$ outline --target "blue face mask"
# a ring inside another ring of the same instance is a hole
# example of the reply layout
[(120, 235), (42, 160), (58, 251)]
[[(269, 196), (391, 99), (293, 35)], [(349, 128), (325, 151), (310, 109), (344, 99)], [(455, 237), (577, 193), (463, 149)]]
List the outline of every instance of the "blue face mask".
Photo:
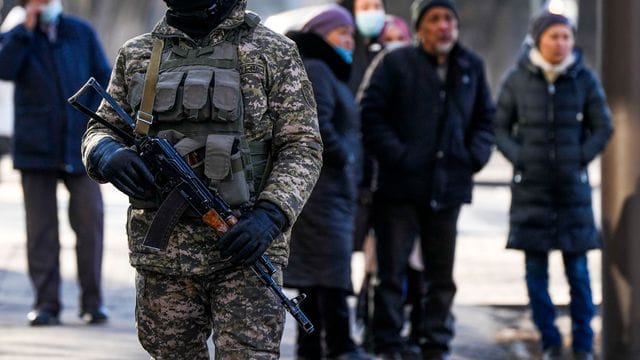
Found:
[(353, 56), (352, 51), (346, 49), (341, 47), (334, 47), (335, 50), (342, 59), (348, 64), (352, 64), (353, 60)]
[(384, 26), (385, 20), (385, 12), (382, 10), (368, 10), (366, 11), (362, 11), (355, 14), (355, 19), (358, 30), (362, 35), (369, 38), (378, 37)]
[(50, 23), (56, 20), (63, 10), (63, 6), (62, 5), (61, 0), (53, 0), (48, 4), (44, 7), (42, 9), (39, 16), (40, 21), (44, 23)]

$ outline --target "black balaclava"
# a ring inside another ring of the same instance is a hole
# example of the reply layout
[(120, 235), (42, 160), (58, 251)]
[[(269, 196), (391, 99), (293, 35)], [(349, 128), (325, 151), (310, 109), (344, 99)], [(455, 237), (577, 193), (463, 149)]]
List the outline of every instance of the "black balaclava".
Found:
[(166, 14), (168, 24), (184, 32), (191, 37), (195, 39), (200, 39), (206, 36), (226, 19), (237, 4), (239, 0), (165, 0), (169, 9)]

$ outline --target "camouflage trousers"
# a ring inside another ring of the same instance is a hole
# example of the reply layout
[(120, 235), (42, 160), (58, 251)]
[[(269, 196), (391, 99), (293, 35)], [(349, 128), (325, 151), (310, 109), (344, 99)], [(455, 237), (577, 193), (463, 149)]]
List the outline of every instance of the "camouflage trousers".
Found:
[[(205, 276), (174, 276), (139, 270), (136, 276), (136, 289), (137, 293), (136, 316), (139, 341), (147, 352), (155, 359), (209, 359), (207, 340), (212, 334), (215, 350), (215, 359), (279, 359), (280, 343), (283, 335), (285, 316), (284, 310), (276, 296), (264, 285), (250, 268), (234, 268), (234, 269)], [(274, 277), (278, 283), (282, 283), (282, 273), (280, 268)]]

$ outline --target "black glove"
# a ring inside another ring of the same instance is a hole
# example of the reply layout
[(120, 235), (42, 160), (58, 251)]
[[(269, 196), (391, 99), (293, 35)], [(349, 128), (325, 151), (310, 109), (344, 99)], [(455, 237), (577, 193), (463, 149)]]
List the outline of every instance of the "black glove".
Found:
[(223, 258), (230, 257), (231, 263), (247, 266), (254, 264), (258, 259), (267, 249), (273, 240), (279, 236), (287, 225), (287, 219), (285, 215), (279, 207), (272, 203), (267, 201), (259, 201), (254, 207), (254, 209), (242, 216), (237, 224), (232, 227), (219, 241), (217, 245)]
[(153, 176), (138, 154), (129, 148), (112, 139), (104, 139), (99, 142), (92, 151), (89, 157), (89, 161), (96, 167), (100, 175), (107, 181), (111, 182), (117, 189), (129, 196), (140, 199), (150, 199), (154, 196), (155, 185)]

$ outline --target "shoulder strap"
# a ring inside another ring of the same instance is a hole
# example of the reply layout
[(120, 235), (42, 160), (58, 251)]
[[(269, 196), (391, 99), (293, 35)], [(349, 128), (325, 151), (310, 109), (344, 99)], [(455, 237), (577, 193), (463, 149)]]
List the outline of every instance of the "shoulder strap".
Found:
[(252, 29), (256, 27), (261, 21), (261, 19), (259, 15), (255, 13), (250, 11), (246, 11), (245, 14), (245, 24), (249, 26), (248, 27)]
[(261, 20), (260, 16), (250, 11), (246, 11), (244, 19), (243, 24), (236, 29), (236, 31), (231, 32), (227, 38), (227, 40), (238, 46), (241, 39), (246, 36), (253, 32), (255, 28), (259, 25)]
[(162, 51), (164, 47), (164, 41), (156, 38), (153, 43), (153, 47), (149, 66), (146, 73), (140, 109), (139, 110), (136, 115), (136, 122), (135, 133), (142, 135), (147, 135), (153, 122), (153, 109), (161, 59)]

